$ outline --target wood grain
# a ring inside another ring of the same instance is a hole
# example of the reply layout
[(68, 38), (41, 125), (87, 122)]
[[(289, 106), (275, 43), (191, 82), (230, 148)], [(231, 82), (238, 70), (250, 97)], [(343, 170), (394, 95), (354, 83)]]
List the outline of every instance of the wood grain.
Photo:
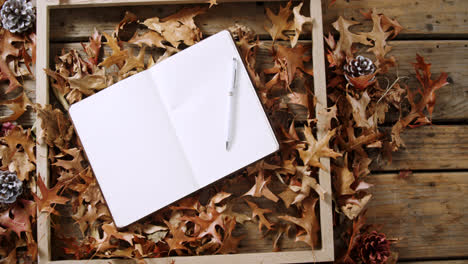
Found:
[(468, 169), (468, 126), (440, 126), (435, 125), (411, 129), (407, 129), (402, 135), (406, 147), (393, 154), (393, 160), (391, 164), (382, 163), (372, 169), (379, 170), (429, 170), (464, 169)]
[[(325, 33), (330, 32), (331, 24), (341, 15), (349, 19), (353, 18), (359, 21), (363, 21), (359, 11), (374, 8), (399, 21), (406, 29), (399, 38), (419, 38), (442, 37), (448, 38), (456, 36), (458, 38), (464, 34), (468, 36), (468, 2), (464, 0), (443, 1), (439, 0), (400, 0), (396, 1), (376, 0), (363, 1), (355, 0), (348, 1), (342, 0), (337, 0), (335, 5), (326, 8), (324, 15)], [(181, 6), (166, 5), (162, 6), (153, 6), (149, 8), (145, 6), (84, 8), (63, 10), (51, 10), (51, 41), (66, 41), (79, 40), (84, 41), (95, 28), (110, 32), (123, 17), (126, 10), (133, 11), (139, 18), (143, 19), (155, 16), (164, 17), (181, 8)], [(232, 22), (244, 24), (252, 28), (264, 39), (269, 36), (263, 27), (266, 20), (264, 6), (278, 8), (279, 3), (261, 3), (222, 3), (208, 10), (206, 14), (197, 17), (196, 21), (204, 33), (210, 35), (230, 26)], [(360, 30), (370, 30), (372, 25), (368, 24), (355, 27)], [(309, 14), (307, 2), (303, 8), (304, 14)], [(311, 36), (307, 33), (307, 37)]]
[(383, 224), (383, 230), (389, 237), (401, 239), (396, 246), (401, 259), (436, 258), (465, 257), (468, 246), (468, 241), (466, 234), (468, 219), (468, 204), (466, 200), (468, 193), (468, 172), (454, 172), (452, 173), (427, 173), (415, 174), (407, 179), (399, 179), (397, 174), (386, 174), (374, 175), (368, 180), (376, 185), (373, 190), (374, 196), (369, 205), (368, 218), (369, 223)]
[[(45, 1), (37, 1), (37, 40), (37, 44), (36, 75), (36, 102), (40, 104), (44, 105), (49, 103), (49, 85), (48, 78), (43, 70), (44, 69), (49, 67), (49, 12)], [(50, 238), (50, 219), (48, 215), (49, 214), (38, 212), (37, 223), (38, 260), (38, 264), (45, 264), (51, 259)], [(37, 176), (41, 177), (46, 187), (49, 185), (48, 148), (45, 142), (41, 142), (37, 141), (36, 148)], [(37, 135), (42, 135), (43, 131), (41, 127), (42, 120), (39, 119), (36, 127)], [(38, 190), (38, 195), (40, 195), (40, 191)]]

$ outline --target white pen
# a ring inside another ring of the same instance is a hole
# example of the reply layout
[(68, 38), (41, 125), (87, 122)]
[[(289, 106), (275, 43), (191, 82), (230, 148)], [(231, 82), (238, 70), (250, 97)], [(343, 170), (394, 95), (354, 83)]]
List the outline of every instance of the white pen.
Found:
[(227, 116), (226, 121), (227, 119), (226, 130), (226, 150), (228, 150), (230, 146), (231, 140), (232, 142), (233, 119), (234, 111), (233, 106), (234, 108), (234, 94), (236, 85), (237, 73), (237, 59), (233, 57), (233, 61), (232, 74), (231, 83), (229, 87), (228, 96), (227, 111)]

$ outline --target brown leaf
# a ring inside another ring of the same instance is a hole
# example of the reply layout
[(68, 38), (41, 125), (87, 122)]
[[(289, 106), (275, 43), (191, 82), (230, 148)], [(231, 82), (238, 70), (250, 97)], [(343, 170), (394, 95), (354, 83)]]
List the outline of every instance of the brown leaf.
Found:
[(320, 157), (326, 157), (337, 158), (343, 155), (334, 151), (328, 147), (329, 141), (335, 134), (335, 130), (328, 131), (326, 136), (319, 140), (318, 142), (312, 134), (310, 126), (304, 126), (304, 134), (306, 139), (307, 145), (307, 149), (303, 148), (299, 148), (298, 151), (301, 158), (305, 165), (307, 165), (322, 168), (320, 169), (327, 170), (320, 162)]
[(389, 67), (395, 66), (395, 60), (393, 57), (385, 58), (387, 53), (391, 51), (391, 47), (387, 45), (386, 40), (391, 34), (391, 32), (385, 32), (381, 24), (381, 18), (382, 17), (372, 12), (373, 27), (372, 31), (366, 34), (368, 39), (372, 40), (374, 45), (366, 51), (373, 52), (377, 59), (376, 66), (380, 69), (382, 73), (387, 73)]
[(353, 113), (352, 111), (353, 117), (357, 127), (371, 128), (375, 128), (377, 124), (374, 120), (374, 116), (367, 118), (367, 114), (366, 110), (368, 105), (371, 100), (367, 92), (366, 90), (358, 101), (357, 99), (356, 99), (352, 96), (348, 94), (345, 96), (352, 107)]
[(138, 237), (139, 235), (131, 233), (125, 232), (120, 232), (118, 231), (113, 223), (108, 223), (110, 224), (103, 224), (102, 227), (103, 231), (110, 236), (114, 237), (118, 239), (123, 240), (127, 242), (131, 245), (133, 245), (133, 239), (134, 237)]
[(276, 39), (289, 40), (287, 36), (283, 34), (283, 31), (291, 29), (293, 25), (289, 18), (292, 14), (291, 9), (292, 1), (289, 1), (285, 7), (280, 6), (278, 14), (273, 13), (270, 8), (266, 8), (266, 14), (272, 25), (269, 29), (265, 24), (264, 28), (270, 35), (274, 42)]
[(196, 7), (192, 8), (185, 8), (174, 14), (170, 16), (166, 17), (161, 20), (157, 17), (147, 19), (142, 23), (149, 28), (157, 32), (167, 41), (174, 47), (177, 48), (182, 43), (183, 43), (189, 46), (193, 45), (201, 39), (202, 34), (200, 30), (196, 25), (193, 18), (196, 16), (205, 12), (206, 8)]
[(34, 164), (29, 159), (26, 153), (24, 152), (18, 152), (18, 151), (13, 155), (11, 163), (9, 165), (9, 171), (14, 172), (16, 172), (18, 177), (21, 181), (28, 180), (29, 180), (29, 173), (35, 171), (36, 168)]
[(39, 212), (45, 212), (54, 214), (59, 215), (59, 213), (55, 210), (53, 205), (58, 204), (66, 204), (70, 199), (65, 197), (59, 196), (58, 192), (62, 189), (63, 185), (57, 183), (52, 189), (48, 189), (43, 181), (41, 176), (38, 175), (37, 184), (40, 190), (42, 198), (38, 198), (40, 197), (34, 193), (32, 193), (37, 204)]
[[(310, 199), (310, 198), (303, 201), (303, 205), (302, 214), (301, 218), (298, 218), (287, 215), (278, 217), (280, 218), (293, 223), (303, 228), (304, 232), (298, 233), (296, 237), (296, 241), (301, 241), (306, 243), (313, 248), (318, 242), (318, 231), (320, 230), (320, 226), (318, 222), (317, 218), (315, 214), (315, 206), (318, 199)], [(305, 234), (301, 234), (305, 232)]]
[[(71, 149), (66, 149), (62, 150), (63, 152), (64, 153), (69, 155), (73, 157), (73, 159), (72, 160), (68, 160), (60, 159), (58, 160), (54, 163), (52, 165), (61, 167), (65, 169), (70, 170), (77, 172), (81, 172), (85, 169), (82, 164), (83, 160), (83, 157), (80, 150), (77, 148), (73, 148)], [(56, 156), (57, 158), (62, 157), (62, 155), (58, 155), (60, 156)]]
[(40, 105), (36, 104), (34, 108), (36, 110), (38, 117), (42, 119), (41, 126), (43, 133), (42, 135), (38, 135), (39, 140), (45, 142), (48, 146), (52, 147), (56, 146), (60, 149), (66, 149), (70, 147), (70, 141), (74, 133), (74, 130), (70, 120), (68, 119), (62, 111), (56, 108), (53, 110), (51, 105), (46, 105), (41, 107)]
[(321, 109), (318, 114), (326, 121), (322, 122), (324, 125), (323, 129), (326, 130), (326, 131), (331, 129), (331, 120), (334, 119), (338, 121), (337, 114), (337, 105), (335, 104), (334, 106), (327, 108)]
[(252, 211), (252, 218), (255, 218), (257, 215), (259, 219), (259, 229), (260, 233), (262, 231), (262, 227), (265, 226), (268, 230), (272, 229), (273, 225), (273, 224), (268, 221), (268, 220), (264, 215), (264, 214), (273, 212), (269, 209), (265, 209), (261, 208), (256, 204), (253, 202), (249, 201), (245, 199), (245, 200), (251, 209)]
[(174, 225), (169, 222), (165, 220), (164, 221), (164, 222), (170, 230), (170, 235), (171, 233), (172, 237), (166, 237), (165, 240), (167, 242), (170, 251), (181, 249), (179, 250), (188, 250), (188, 248), (183, 244), (194, 241), (197, 239), (195, 237), (191, 237), (187, 236), (181, 227), (180, 224), (176, 225)]
[(278, 229), (277, 227), (277, 232), (274, 238), (273, 243), (273, 252), (277, 252), (281, 251), (280, 247), (279, 246), (279, 242), (280, 238), (284, 235), (287, 236), (288, 233), (290, 228), (291, 228), (291, 225), (287, 224), (289, 225), (280, 225)]
[(89, 43), (85, 44), (81, 43), (81, 46), (82, 44), (84, 50), (88, 57), (88, 59), (92, 65), (98, 65), (99, 56), (101, 51), (102, 43), (101, 44), (102, 35), (98, 32), (96, 28), (95, 27), (93, 35), (89, 38)]
[(303, 3), (299, 3), (296, 7), (293, 8), (294, 22), (292, 26), (291, 27), (295, 32), (295, 36), (290, 38), (291, 43), (291, 47), (295, 47), (302, 31), (302, 29), (303, 25), (308, 23), (312, 24), (313, 20), (311, 17), (307, 17), (300, 14), (300, 11), (302, 7)]
[[(424, 111), (426, 108), (430, 118), (431, 116), (435, 105), (436, 97), (435, 91), (449, 84), (447, 81), (448, 75), (443, 71), (438, 78), (432, 81), (432, 74), (430, 70), (432, 64), (426, 64), (423, 57), (417, 54), (417, 61), (414, 65), (416, 76), (421, 86), (414, 92), (407, 87), (407, 94), (408, 100), (411, 106), (411, 110), (409, 114), (399, 120), (392, 128), (391, 136), (392, 138), (392, 150), (397, 150), (400, 146), (404, 146), (404, 143), (400, 136), (400, 135), (405, 128), (409, 126), (414, 127), (429, 124), (431, 123), (430, 119), (425, 115)], [(420, 100), (416, 101), (417, 97)]]
[[(365, 45), (372, 46), (372, 43), (367, 39), (367, 35), (363, 34), (355, 34), (349, 31), (349, 27), (356, 25), (361, 23), (358, 22), (347, 20), (340, 16), (337, 21), (332, 24), (335, 29), (340, 33), (340, 37), (338, 42), (336, 43), (336, 47), (333, 52), (334, 60), (336, 63), (343, 62), (343, 55), (348, 59), (354, 58), (352, 48), (354, 43), (360, 43)], [(339, 63), (338, 67), (342, 66)]]
[(285, 82), (288, 89), (292, 82), (297, 76), (303, 72), (308, 74), (313, 75), (312, 69), (305, 68), (304, 62), (310, 61), (311, 57), (305, 55), (306, 52), (310, 52), (310, 47), (301, 45), (297, 45), (297, 46), (293, 48), (289, 48), (285, 46), (280, 45), (276, 45), (276, 50), (273, 46), (273, 53), (275, 60), (275, 65), (271, 68), (263, 70), (267, 74), (276, 74), (266, 85), (266, 87), (272, 87), (274, 83), (279, 80)]
[(2, 105), (7, 107), (14, 112), (7, 116), (1, 116), (0, 118), (0, 122), (5, 122), (14, 121), (16, 120), (22, 115), (26, 112), (28, 106), (32, 106), (32, 104), (25, 92), (23, 90), (19, 96), (13, 99), (8, 99), (0, 102), (0, 105)]
[(240, 242), (245, 236), (245, 235), (237, 237), (232, 236), (232, 231), (233, 231), (236, 225), (236, 219), (234, 218), (227, 218), (225, 221), (225, 228), (224, 232), (225, 232), (224, 238), (219, 249), (214, 253), (219, 254), (224, 254), (237, 253), (238, 251), (238, 247)]
[(358, 215), (359, 216), (362, 211), (371, 198), (373, 194), (368, 194), (363, 197), (358, 199), (355, 198), (351, 198), (346, 201), (345, 205), (341, 206), (341, 209), (346, 216), (351, 220), (355, 219)]
[(292, 204), (296, 204), (302, 202), (305, 198), (309, 197), (311, 189), (314, 189), (319, 196), (322, 201), (326, 192), (317, 182), (314, 178), (304, 175), (302, 178), (302, 184), (300, 188), (299, 193), (295, 198)]
[(21, 199), (19, 199), (17, 203), (13, 205), (13, 207), (8, 210), (4, 211), (0, 213), (0, 225), (14, 232), (21, 238), (21, 233), (23, 232), (32, 234), (31, 222), (36, 216), (36, 204), (32, 201)]
[(370, 86), (376, 83), (376, 81), (377, 81), (375, 77), (378, 72), (375, 72), (375, 73), (367, 75), (357, 76), (359, 77), (354, 77), (350, 76), (345, 73), (345, 74), (348, 78), (349, 83), (356, 89), (359, 90), (364, 90)]
[(16, 126), (8, 132), (6, 136), (0, 139), (5, 141), (9, 148), (11, 158), (17, 150), (18, 152), (17, 145), (21, 145), (28, 156), (29, 160), (35, 163), (35, 156), (34, 149), (36, 144), (31, 137), (31, 133), (30, 128), (25, 132), (21, 126)]
[(271, 192), (267, 186), (271, 179), (269, 176), (269, 178), (265, 180), (264, 177), (264, 171), (265, 170), (261, 169), (256, 177), (256, 182), (254, 186), (246, 193), (242, 196), (245, 196), (249, 195), (255, 197), (259, 197), (263, 196), (272, 201), (277, 202), (279, 198), (272, 192)]
[(214, 5), (218, 5), (217, 0), (209, 0), (210, 4), (209, 8), (210, 8)]
[(166, 46), (161, 42), (165, 40), (164, 39), (160, 34), (154, 31), (149, 31), (145, 33), (141, 35), (140, 35), (136, 32), (134, 36), (128, 41), (128, 43), (135, 44), (141, 47), (143, 46), (143, 44), (148, 46), (149, 47), (153, 47), (166, 48)]
[(12, 57), (19, 57), (21, 49), (17, 47), (13, 44), (20, 42), (24, 42), (25, 40), (23, 36), (17, 35), (12, 33), (5, 29), (1, 29), (0, 32), (0, 80), (9, 80), (9, 85), (5, 93), (9, 93), (22, 85), (19, 82), (16, 78), (14, 73), (10, 69), (8, 65), (9, 61)]

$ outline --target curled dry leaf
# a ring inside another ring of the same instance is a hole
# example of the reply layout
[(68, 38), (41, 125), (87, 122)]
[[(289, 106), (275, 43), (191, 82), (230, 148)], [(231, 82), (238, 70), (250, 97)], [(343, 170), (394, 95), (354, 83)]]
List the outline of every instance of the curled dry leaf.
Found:
[(246, 193), (242, 196), (247, 196), (249, 195), (255, 197), (259, 197), (263, 196), (270, 200), (274, 202), (277, 202), (279, 198), (272, 192), (270, 190), (267, 186), (271, 179), (270, 177), (265, 180), (264, 177), (264, 170), (260, 169), (257, 176), (256, 177), (256, 181), (254, 186)]
[(258, 205), (253, 202), (246, 200), (245, 200), (251, 209), (252, 211), (252, 218), (254, 218), (258, 216), (259, 222), (259, 229), (260, 233), (262, 231), (262, 227), (265, 226), (268, 230), (272, 229), (273, 225), (272, 223), (268, 221), (268, 220), (265, 216), (265, 214), (270, 213), (272, 213), (272, 210), (268, 209), (264, 209), (259, 207)]
[(60, 149), (66, 149), (70, 147), (71, 142), (70, 142), (74, 134), (74, 130), (70, 120), (66, 117), (62, 111), (58, 109), (52, 109), (52, 105), (41, 106), (37, 104), (33, 107), (36, 111), (38, 116), (42, 121), (41, 126), (43, 133), (42, 135), (38, 135), (39, 139), (38, 140), (45, 143), (50, 147), (57, 147)]
[(5, 122), (14, 121), (16, 120), (26, 112), (28, 106), (32, 106), (32, 104), (30, 100), (24, 91), (20, 93), (20, 95), (13, 99), (9, 99), (2, 101), (0, 101), (0, 105), (2, 105), (7, 107), (14, 112), (7, 116), (1, 116), (0, 118), (0, 122)]
[(102, 36), (95, 27), (93, 35), (89, 38), (89, 43), (85, 44), (81, 43), (86, 54), (87, 54), (89, 62), (93, 65), (98, 65), (99, 56), (101, 51), (102, 43), (101, 44)]
[(192, 8), (187, 8), (183, 9), (176, 13), (170, 16), (160, 19), (157, 17), (147, 19), (142, 23), (150, 29), (158, 33), (175, 48), (178, 48), (181, 43), (183, 43), (189, 46), (194, 44), (200, 40), (202, 36), (200, 29), (196, 25), (194, 21), (194, 17), (200, 14), (205, 12), (206, 8), (197, 7)]
[(0, 31), (0, 80), (9, 80), (9, 85), (5, 93), (11, 92), (22, 85), (20, 83), (16, 78), (15, 74), (11, 70), (9, 66), (9, 62), (12, 58), (10, 57), (19, 57), (21, 49), (17, 47), (13, 44), (20, 42), (24, 43), (25, 40), (23, 36), (18, 35), (14, 34), (7, 30), (2, 28)]
[(164, 39), (160, 34), (154, 31), (149, 31), (145, 33), (141, 35), (140, 35), (136, 32), (134, 36), (128, 42), (132, 44), (135, 44), (141, 47), (144, 45), (142, 44), (149, 46), (147, 47), (151, 47), (166, 48), (166, 47), (163, 43)]
[(346, 201), (345, 205), (341, 206), (341, 209), (344, 214), (351, 220), (355, 219), (363, 210), (367, 204), (370, 200), (372, 196), (371, 194), (368, 194), (361, 198), (350, 198)]
[(1, 138), (0, 139), (5, 142), (8, 146), (9, 150), (9, 156), (12, 157), (17, 150), (18, 152), (17, 146), (20, 145), (28, 156), (29, 160), (35, 163), (35, 156), (34, 149), (36, 144), (31, 136), (31, 130), (24, 131), (21, 126), (16, 126), (8, 132), (6, 136)]
[(70, 199), (59, 195), (58, 193), (64, 186), (60, 184), (56, 184), (52, 189), (48, 189), (43, 181), (41, 176), (38, 175), (37, 184), (39, 188), (41, 194), (41, 198), (33, 192), (34, 199), (38, 207), (38, 212), (45, 212), (54, 214), (59, 215), (59, 214), (54, 208), (54, 204), (66, 204)]
[(276, 74), (265, 86), (269, 89), (275, 85), (280, 82), (284, 82), (286, 84), (286, 88), (288, 88), (295, 78), (303, 73), (306, 73), (310, 75), (314, 75), (312, 69), (306, 68), (303, 62), (309, 62), (311, 59), (311, 57), (306, 55), (306, 52), (310, 52), (310, 46), (297, 45), (297, 46), (293, 48), (289, 48), (285, 46), (279, 45), (273, 46), (273, 53), (275, 60), (275, 65), (271, 68), (263, 70), (267, 74)]
[(224, 254), (237, 253), (238, 251), (238, 247), (241, 240), (245, 237), (244, 235), (236, 237), (232, 234), (233, 231), (236, 225), (236, 219), (234, 218), (227, 218), (224, 223), (225, 227), (224, 233), (225, 232), (224, 238), (219, 249), (214, 253), (219, 254)]
[(278, 217), (282, 219), (293, 223), (303, 228), (303, 231), (298, 232), (296, 236), (296, 241), (301, 241), (306, 243), (313, 248), (318, 242), (318, 232), (320, 228), (317, 218), (315, 214), (315, 207), (317, 200), (309, 198), (303, 201), (303, 207), (302, 214), (301, 218), (299, 218), (287, 215)]
[(326, 171), (326, 169), (320, 162), (320, 157), (326, 157), (337, 158), (343, 155), (334, 151), (328, 147), (329, 141), (335, 134), (335, 130), (329, 131), (326, 133), (328, 134), (318, 141), (315, 138), (312, 134), (311, 127), (309, 126), (304, 126), (304, 133), (306, 140), (307, 144), (307, 148), (298, 148), (299, 154), (304, 164), (311, 166), (320, 168)]

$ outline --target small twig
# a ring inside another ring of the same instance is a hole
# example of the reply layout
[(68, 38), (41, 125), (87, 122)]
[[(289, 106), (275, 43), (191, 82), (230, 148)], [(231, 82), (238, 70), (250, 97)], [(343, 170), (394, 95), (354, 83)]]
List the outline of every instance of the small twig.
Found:
[(382, 100), (393, 87), (397, 84), (399, 80), (406, 78), (409, 78), (407, 77), (397, 77), (395, 81), (387, 88), (385, 92), (377, 102), (377, 104)]

